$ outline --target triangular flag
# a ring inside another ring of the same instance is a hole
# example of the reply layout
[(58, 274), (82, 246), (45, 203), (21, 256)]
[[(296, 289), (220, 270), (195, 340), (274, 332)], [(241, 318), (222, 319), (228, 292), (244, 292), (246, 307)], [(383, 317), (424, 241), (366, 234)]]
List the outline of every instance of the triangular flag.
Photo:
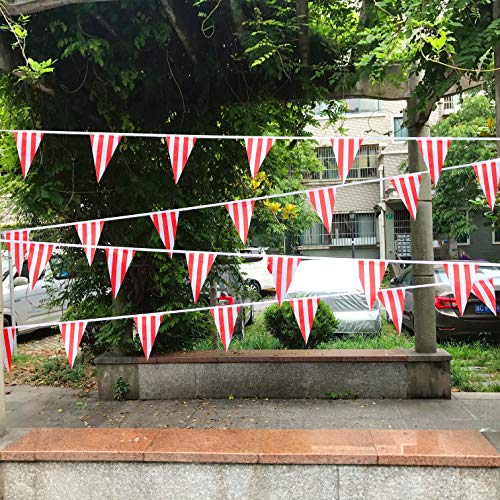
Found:
[(116, 149), (121, 139), (121, 136), (117, 134), (107, 133), (99, 133), (95, 134), (90, 134), (90, 138), (95, 166), (97, 180), (99, 183), (108, 165), (110, 160)]
[(259, 169), (274, 143), (276, 139), (269, 137), (245, 137), (245, 143), (250, 169), (253, 179), (258, 174)]
[(16, 131), (14, 135), (20, 160), (23, 178), (25, 178), (40, 144), (44, 133), (31, 131)]
[(70, 367), (73, 368), (74, 363), (82, 338), (82, 337), (87, 325), (87, 321), (73, 321), (69, 322), (65, 322), (59, 323), (59, 327), (67, 356)]
[(172, 251), (174, 247), (179, 215), (179, 210), (171, 210), (169, 211), (164, 211), (151, 214), (151, 218), (163, 243), (169, 254), (172, 258)]
[(493, 278), (481, 280), (475, 282), (472, 287), (471, 291), (478, 299), (482, 301), (487, 308), (496, 316), (497, 315), (496, 306), (496, 300), (494, 282)]
[(235, 305), (227, 305), (210, 308), (210, 312), (213, 318), (225, 351), (227, 351), (233, 334), (240, 307)]
[(359, 277), (368, 303), (369, 309), (371, 309), (377, 297), (377, 294), (384, 276), (387, 266), (387, 262), (383, 260), (360, 260), (358, 263), (358, 267)]
[(492, 211), (494, 210), (494, 207), (500, 179), (500, 159), (496, 159), (488, 161), (474, 164), (475, 171), (480, 184), (485, 194), (485, 196)]
[(425, 163), (430, 174), (434, 186), (436, 186), (439, 179), (446, 156), (451, 143), (451, 139), (445, 138), (419, 138), (417, 141)]
[(404, 288), (393, 288), (389, 289), (383, 289), (378, 292), (378, 298), (382, 303), (389, 315), (397, 330), (399, 335), (401, 334), (405, 295), (405, 291)]
[(247, 201), (237, 201), (225, 204), (225, 206), (229, 213), (239, 235), (244, 245), (246, 243), (249, 227), (253, 212), (255, 200), (249, 200)]
[(113, 247), (105, 249), (111, 283), (112, 288), (113, 298), (116, 298), (124, 278), (133, 258), (135, 254), (135, 250), (127, 248), (111, 248)]
[(15, 342), (16, 328), (14, 327), (3, 327), (3, 340), (4, 338), (3, 347), (3, 363), (6, 370), (10, 371), (12, 367), (12, 357), (14, 342)]
[(134, 316), (134, 320), (136, 325), (143, 350), (147, 361), (148, 360), (153, 346), (161, 323), (163, 318), (163, 314), (149, 314), (145, 315)]
[(5, 240), (10, 240), (5, 243), (13, 260), (13, 265), (19, 276), (21, 275), (24, 261), (28, 251), (29, 230), (14, 230), (10, 231), (7, 231), (3, 233)]
[(192, 136), (176, 135), (166, 135), (166, 141), (173, 171), (175, 184), (177, 184), (196, 141), (196, 137)]
[(268, 257), (267, 269), (273, 276), (275, 284), (277, 300), (279, 305), (282, 303), (284, 296), (288, 290), (292, 281), (294, 275), (301, 260), (299, 257)]
[(94, 259), (96, 248), (91, 245), (97, 245), (104, 225), (104, 221), (91, 221), (87, 222), (80, 222), (75, 224), (75, 227), (81, 242), (84, 247), (84, 251), (87, 257), (89, 265), (91, 265)]
[(329, 234), (332, 228), (332, 222), (335, 200), (335, 187), (329, 187), (325, 188), (314, 189), (307, 192), (307, 195), (309, 199)]
[(453, 264), (444, 263), (444, 269), (446, 273), (456, 300), (460, 316), (462, 315), (465, 309), (472, 287), (476, 273), (479, 265), (466, 263), (451, 263)]
[(201, 290), (203, 286), (217, 255), (216, 253), (200, 252), (186, 252), (186, 257), (188, 265), (189, 278), (190, 278), (194, 302), (197, 302)]
[(403, 202), (411, 216), (415, 221), (418, 207), (418, 201), (421, 179), (421, 174), (409, 174), (390, 178), (391, 183)]
[(349, 173), (355, 158), (363, 141), (363, 138), (349, 137), (346, 138), (340, 137), (338, 138), (332, 138), (331, 142), (338, 168), (339, 173), (342, 183), (344, 183)]
[(308, 297), (295, 299), (289, 301), (304, 340), (305, 344), (307, 344), (314, 320), (318, 307), (320, 301), (320, 297)]
[(29, 242), (28, 251), (28, 270), (31, 290), (33, 290), (38, 280), (40, 275), (47, 265), (52, 255), (54, 248), (54, 244), (38, 243)]

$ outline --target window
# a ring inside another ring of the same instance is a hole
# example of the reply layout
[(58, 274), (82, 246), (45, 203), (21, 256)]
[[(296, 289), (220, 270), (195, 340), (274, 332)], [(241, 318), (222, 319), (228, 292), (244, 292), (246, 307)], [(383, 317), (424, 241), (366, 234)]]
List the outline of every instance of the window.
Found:
[(492, 243), (495, 244), (500, 244), (500, 229), (496, 229), (498, 230), (493, 230), (492, 235)]
[(404, 117), (400, 116), (402, 117), (394, 117), (393, 119), (393, 123), (394, 137), (403, 138), (409, 137), (408, 136), (408, 130), (404, 125)]
[(355, 213), (353, 222), (348, 212), (342, 214), (334, 214), (332, 222), (332, 230), (329, 234), (321, 223), (317, 223), (303, 233), (301, 240), (301, 245), (351, 246), (353, 239), (355, 245), (376, 245), (376, 221), (374, 213)]
[(443, 101), (443, 109), (446, 111), (453, 111), (457, 110), (460, 104), (460, 94), (456, 94), (452, 95), (444, 96)]
[[(378, 173), (378, 146), (372, 145), (370, 146), (361, 146), (351, 168), (348, 179), (361, 179), (377, 177)], [(320, 147), (316, 150), (319, 161), (323, 166), (325, 170), (306, 174), (305, 178), (313, 180), (340, 180), (339, 174), (335, 157), (332, 147)]]
[(347, 108), (348, 113), (365, 113), (376, 112), (380, 111), (380, 103), (378, 99), (358, 98), (350, 98), (345, 101)]

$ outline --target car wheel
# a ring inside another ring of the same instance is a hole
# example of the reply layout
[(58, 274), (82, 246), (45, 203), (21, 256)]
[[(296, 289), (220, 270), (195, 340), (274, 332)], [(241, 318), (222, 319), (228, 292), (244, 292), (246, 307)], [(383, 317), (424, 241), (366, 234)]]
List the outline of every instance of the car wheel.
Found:
[(250, 280), (248, 283), (248, 287), (252, 290), (259, 294), (261, 294), (261, 286), (259, 282), (255, 280)]

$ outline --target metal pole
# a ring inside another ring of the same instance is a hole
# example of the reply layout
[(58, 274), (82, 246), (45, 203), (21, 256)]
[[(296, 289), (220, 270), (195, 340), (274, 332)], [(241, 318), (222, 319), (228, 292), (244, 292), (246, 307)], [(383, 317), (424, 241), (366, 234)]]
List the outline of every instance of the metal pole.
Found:
[[(8, 263), (9, 267), (9, 288), (10, 300), (11, 322), (11, 326), (15, 327), (16, 325), (15, 305), (14, 288), (14, 270), (13, 266), (12, 257), (9, 252), (9, 259)], [(14, 337), (14, 341), (12, 350), (13, 354), (17, 353), (17, 330)]]
[(380, 206), (381, 212), (379, 218), (379, 231), (380, 259), (386, 259), (386, 252), (385, 219), (386, 213), (384, 197), (384, 183), (383, 179), (384, 175), (384, 170), (382, 166), (379, 166), (379, 176), (380, 182), (379, 186)]
[[(496, 122), (496, 133), (497, 137), (500, 136), (499, 129), (500, 131), (500, 69), (496, 69), (494, 73), (495, 91)], [(500, 18), (500, 0), (493, 0), (493, 19), (496, 20)], [(494, 58), (494, 68), (500, 68), (500, 43), (495, 47)], [(500, 155), (500, 141), (497, 141), (497, 155)]]
[[(5, 394), (4, 374), (3, 359), (0, 365), (0, 436), (5, 435), (6, 431), (6, 417)], [(3, 285), (2, 287), (2, 292), (0, 295), (0, 320), (3, 328)], [(0, 336), (0, 354), (3, 358), (3, 353), (5, 349), (4, 342), (3, 330)]]

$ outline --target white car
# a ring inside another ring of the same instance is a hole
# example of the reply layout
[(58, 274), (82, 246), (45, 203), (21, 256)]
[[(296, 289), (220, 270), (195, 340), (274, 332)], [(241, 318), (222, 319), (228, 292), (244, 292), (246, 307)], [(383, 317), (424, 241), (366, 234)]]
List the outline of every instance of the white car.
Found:
[[(27, 261), (24, 262), (23, 268), (20, 276), (14, 273), (14, 306), (16, 325), (32, 325), (40, 323), (60, 321), (64, 310), (63, 306), (56, 307), (48, 305), (48, 287), (55, 291), (67, 286), (69, 281), (67, 272), (53, 272), (60, 267), (54, 264), (61, 257), (54, 255), (32, 290), (29, 283)], [(4, 326), (10, 326), (12, 322), (12, 308), (10, 296), (9, 261), (8, 256), (2, 255), (2, 273)], [(28, 328), (18, 331), (18, 334), (29, 333), (37, 328)]]
[(247, 248), (239, 251), (239, 253), (247, 255), (253, 255), (250, 259), (246, 258), (244, 263), (240, 264), (239, 270), (247, 282), (250, 288), (254, 290), (258, 293), (267, 292), (275, 293), (275, 285), (272, 275), (267, 268), (267, 257), (265, 249), (259, 248)]
[(328, 305), (339, 322), (337, 333), (358, 333), (379, 332), (381, 328), (381, 312), (377, 300), (370, 311), (359, 279), (357, 262), (346, 259), (344, 260), (318, 260), (302, 261), (296, 271), (286, 297), (292, 298), (297, 297), (331, 295), (335, 296), (322, 298), (321, 301)]

